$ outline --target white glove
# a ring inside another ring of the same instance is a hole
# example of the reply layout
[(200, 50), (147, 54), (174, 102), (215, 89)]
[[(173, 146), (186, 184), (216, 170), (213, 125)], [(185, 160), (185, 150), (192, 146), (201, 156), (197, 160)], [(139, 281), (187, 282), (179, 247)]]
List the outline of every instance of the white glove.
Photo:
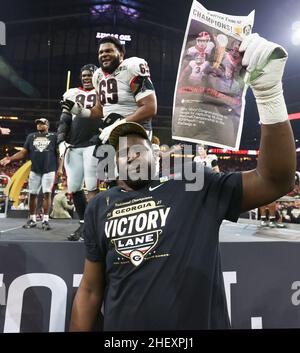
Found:
[(105, 144), (109, 138), (111, 131), (117, 126), (121, 124), (126, 122), (126, 119), (121, 119), (123, 120), (119, 120), (115, 121), (112, 125), (106, 127), (102, 130), (100, 135), (99, 138), (102, 142), (102, 144)]
[(59, 157), (62, 158), (64, 157), (66, 149), (69, 148), (67, 147), (71, 145), (67, 143), (68, 142), (62, 141), (63, 142), (59, 143), (58, 149), (59, 147)]
[(283, 95), (282, 84), (282, 78), (288, 55), (284, 48), (277, 44), (266, 40), (256, 33), (245, 36), (240, 46), (239, 51), (244, 53), (242, 63), (243, 66), (245, 66), (248, 73), (245, 77), (246, 84), (249, 84), (256, 99), (258, 109), (261, 123), (266, 124), (272, 124), (281, 122), (288, 119), (288, 115)]
[(91, 113), (91, 110), (89, 109), (84, 108), (82, 104), (79, 102), (74, 101), (70, 99), (65, 99), (67, 100), (61, 101), (62, 111), (64, 112), (68, 112), (74, 115), (82, 117), (90, 117)]

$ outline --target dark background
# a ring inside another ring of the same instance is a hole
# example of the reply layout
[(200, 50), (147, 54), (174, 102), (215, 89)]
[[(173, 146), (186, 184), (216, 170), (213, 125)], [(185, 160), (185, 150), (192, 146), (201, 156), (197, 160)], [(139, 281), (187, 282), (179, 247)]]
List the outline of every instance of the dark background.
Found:
[[(6, 24), (6, 46), (0, 46), (0, 115), (18, 116), (18, 120), (0, 120), (0, 126), (12, 128), (11, 136), (0, 137), (2, 147), (8, 144), (22, 145), (27, 134), (35, 130), (34, 119), (38, 117), (47, 117), (51, 122), (51, 130), (55, 130), (60, 113), (59, 101), (66, 88), (67, 71), (71, 70), (71, 88), (79, 85), (79, 70), (84, 64), (91, 63), (98, 65), (96, 32), (127, 34), (132, 35), (132, 42), (126, 45), (127, 57), (138, 56), (146, 59), (150, 66), (152, 79), (156, 89), (159, 107), (157, 116), (153, 121), (155, 134), (159, 136), (162, 143), (171, 144), (171, 117), (174, 89), (183, 38), (192, 0), (114, 0), (106, 1), (102, 0), (20, 1), (16, 0), (6, 1), (1, 0), (0, 20)], [(208, 9), (234, 15), (246, 15), (256, 9), (254, 31), (270, 40), (280, 43), (289, 51), (289, 57), (284, 78), (284, 90), (289, 113), (300, 112), (300, 97), (298, 81), (300, 74), (300, 46), (293, 46), (291, 42), (292, 22), (300, 20), (300, 0), (263, 0), (244, 1), (238, 0), (202, 0), (201, 3)], [(240, 148), (258, 148), (259, 134), (258, 116), (252, 93), (248, 89), (244, 126)], [(292, 121), (295, 137), (300, 140), (300, 121)]]

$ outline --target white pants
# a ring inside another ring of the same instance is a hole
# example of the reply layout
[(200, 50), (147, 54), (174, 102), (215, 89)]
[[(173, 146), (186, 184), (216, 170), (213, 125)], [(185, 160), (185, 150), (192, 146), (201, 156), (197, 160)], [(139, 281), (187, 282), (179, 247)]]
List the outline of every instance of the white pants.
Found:
[(96, 174), (97, 162), (97, 158), (93, 157), (94, 146), (87, 146), (89, 147), (76, 148), (72, 148), (67, 150), (65, 157), (64, 163), (67, 176), (68, 191), (73, 193), (81, 190), (83, 186), (85, 182), (85, 186), (88, 191), (93, 191), (97, 189), (97, 178)]

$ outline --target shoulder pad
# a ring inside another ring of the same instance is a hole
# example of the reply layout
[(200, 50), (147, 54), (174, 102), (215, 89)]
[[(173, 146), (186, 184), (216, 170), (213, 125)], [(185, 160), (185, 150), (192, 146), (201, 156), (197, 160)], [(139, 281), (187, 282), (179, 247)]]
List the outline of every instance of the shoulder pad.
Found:
[(97, 92), (99, 85), (99, 83), (103, 76), (103, 73), (101, 68), (98, 68), (94, 73), (92, 78), (92, 82), (93, 86), (96, 90)]
[(77, 93), (78, 88), (72, 88), (68, 90), (64, 93), (63, 98), (63, 100), (69, 99), (71, 100), (75, 100), (75, 97)]
[(150, 73), (148, 64), (144, 59), (136, 57), (132, 57), (127, 59), (126, 58), (123, 62), (125, 66), (126, 64), (129, 73), (133, 75), (134, 76), (150, 76)]

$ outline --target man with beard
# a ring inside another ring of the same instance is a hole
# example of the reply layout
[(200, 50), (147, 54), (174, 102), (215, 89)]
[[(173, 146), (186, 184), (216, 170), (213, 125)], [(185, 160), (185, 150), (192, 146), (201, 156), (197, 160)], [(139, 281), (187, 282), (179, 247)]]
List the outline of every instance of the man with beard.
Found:
[[(225, 329), (230, 327), (219, 249), (219, 228), (224, 218), (236, 222), (240, 213), (270, 202), (285, 194), (293, 188), (296, 159), (294, 140), (282, 91), (282, 76), (287, 56), (286, 50), (254, 33), (246, 37), (239, 50), (244, 53), (243, 62), (249, 73), (249, 83), (257, 102), (261, 125), (261, 142), (257, 168), (248, 172), (216, 173), (198, 163), (199, 170), (191, 181), (187, 172), (168, 178), (150, 180), (152, 175), (143, 180), (139, 175), (148, 171), (153, 162), (153, 154), (147, 133), (139, 124), (126, 122), (117, 126), (110, 132), (109, 143), (115, 147), (118, 170), (125, 187), (116, 187), (97, 195), (90, 203), (85, 213), (86, 229), (85, 243), (86, 253), (84, 273), (73, 304), (70, 331), (91, 331), (104, 301), (104, 331)], [(188, 187), (200, 175), (203, 185), (190, 191)]]
[(97, 101), (95, 106), (91, 109), (84, 108), (80, 102), (76, 102), (68, 97), (63, 103), (64, 109), (68, 110), (72, 113), (80, 117), (102, 118), (103, 124), (103, 129), (99, 138), (103, 144), (107, 142), (111, 130), (124, 119), (142, 124), (151, 138), (152, 130), (151, 119), (155, 116), (157, 108), (156, 96), (152, 82), (150, 78), (150, 71), (147, 62), (143, 59), (136, 57), (124, 59), (125, 53), (125, 48), (117, 38), (110, 36), (101, 39), (99, 43), (99, 52), (98, 50), (100, 68), (93, 74), (93, 84), (97, 93)]
[[(96, 174), (97, 160), (93, 155), (93, 151), (96, 143), (90, 139), (99, 133), (100, 120), (92, 119), (81, 119), (75, 115), (71, 115), (68, 109), (63, 108), (58, 129), (58, 140), (60, 156), (61, 160), (64, 164), (67, 176), (68, 191), (73, 194), (73, 200), (79, 219), (80, 226), (66, 238), (70, 241), (77, 241), (83, 238), (84, 224), (84, 214), (87, 202), (97, 193), (97, 178)], [(82, 67), (80, 71), (80, 79), (83, 87), (72, 88), (65, 92), (63, 96), (63, 100), (69, 99), (79, 103), (83, 107), (87, 109), (95, 106), (96, 102), (96, 92), (92, 83), (92, 77), (97, 68), (94, 64), (87, 64)], [(83, 183), (87, 190), (87, 201), (83, 189)], [(62, 162), (57, 174), (62, 175)]]
[(23, 149), (12, 156), (3, 158), (0, 162), (0, 165), (6, 165), (14, 161), (17, 161), (29, 157), (32, 163), (28, 181), (29, 185), (30, 198), (29, 207), (30, 217), (26, 224), (22, 228), (29, 229), (37, 226), (36, 218), (38, 195), (41, 187), (42, 188), (43, 198), (42, 204), (43, 208), (43, 213), (42, 230), (51, 230), (49, 222), (49, 214), (51, 203), (51, 194), (54, 183), (57, 166), (56, 139), (56, 134), (49, 132), (49, 122), (46, 118), (35, 119), (35, 121), (37, 128), (37, 132), (32, 133), (27, 136)]

